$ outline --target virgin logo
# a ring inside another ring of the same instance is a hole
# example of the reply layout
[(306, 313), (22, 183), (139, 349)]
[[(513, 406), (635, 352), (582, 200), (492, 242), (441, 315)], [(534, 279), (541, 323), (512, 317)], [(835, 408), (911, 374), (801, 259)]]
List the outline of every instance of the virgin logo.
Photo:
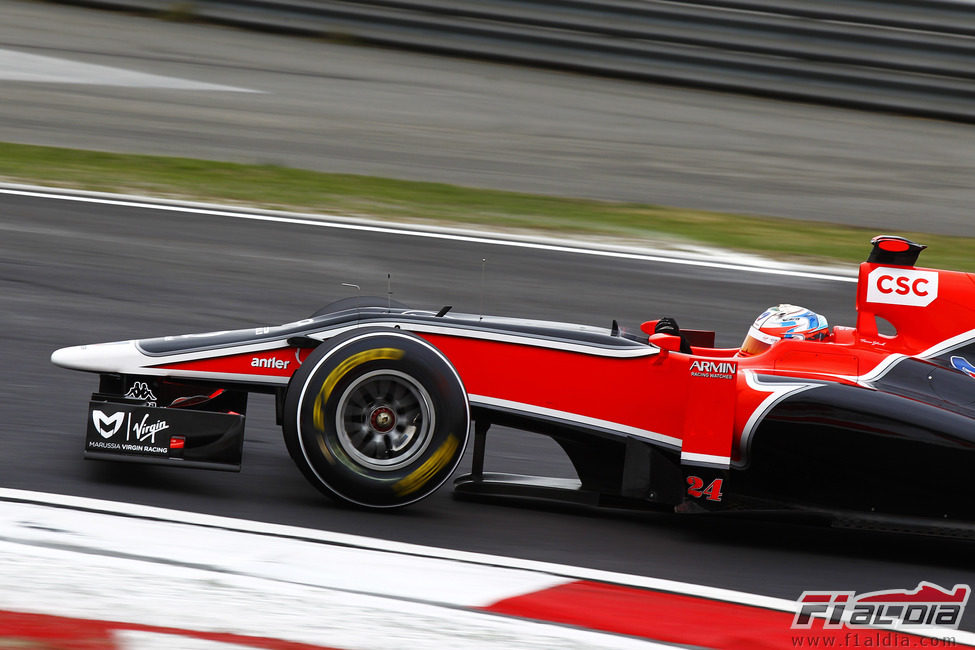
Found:
[(934, 271), (925, 271), (914, 269), (879, 267), (870, 272), (868, 279), (867, 302), (917, 306), (928, 306), (938, 295), (938, 273)]

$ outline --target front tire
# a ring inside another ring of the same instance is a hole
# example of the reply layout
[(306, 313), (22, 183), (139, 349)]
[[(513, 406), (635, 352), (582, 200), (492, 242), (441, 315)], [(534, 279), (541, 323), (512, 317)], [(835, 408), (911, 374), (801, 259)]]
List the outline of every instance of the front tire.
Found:
[(382, 328), (352, 331), (321, 344), (292, 377), (285, 400), (284, 435), (289, 452), (303, 474), (315, 487), (340, 502), (371, 508), (392, 508), (407, 505), (430, 495), (450, 477), (462, 457), (468, 438), (470, 415), (466, 392), (456, 370), (437, 348), (411, 333)]

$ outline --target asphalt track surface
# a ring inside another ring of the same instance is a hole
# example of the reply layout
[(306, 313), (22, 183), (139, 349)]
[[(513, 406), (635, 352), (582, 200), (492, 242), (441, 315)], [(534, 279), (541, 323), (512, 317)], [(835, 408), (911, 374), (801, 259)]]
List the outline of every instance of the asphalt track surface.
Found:
[[(336, 508), (308, 486), (288, 459), (267, 398), (251, 400), (243, 473), (227, 474), (81, 461), (85, 405), (96, 379), (52, 367), (49, 352), (64, 345), (285, 322), (304, 317), (332, 299), (349, 295), (342, 282), (360, 283), (363, 293), (384, 294), (390, 272), (395, 299), (413, 305), (601, 324), (617, 319), (626, 326), (669, 313), (689, 327), (717, 329), (720, 344), (735, 345), (758, 310), (783, 299), (816, 308), (838, 325), (853, 322), (853, 284), (537, 251), (175, 214), (136, 209), (2, 196), (0, 202), (0, 428), (2, 486), (110, 499), (666, 578), (795, 599), (805, 589), (910, 589), (923, 579), (942, 585), (975, 584), (971, 544), (767, 523), (682, 519), (666, 516), (533, 509), (453, 501), (447, 489), (403, 512), (378, 514)], [(970, 127), (639, 86), (366, 49), (352, 65), (347, 47), (180, 24), (3, 1), (0, 47), (135, 69), (176, 78), (262, 90), (255, 93), (3, 81), (0, 140), (284, 163), (564, 193), (567, 186), (581, 193), (679, 203), (691, 193), (709, 207), (753, 201), (820, 218), (842, 203), (864, 219), (925, 214), (936, 228), (965, 233), (971, 165)], [(568, 465), (545, 439), (502, 430), (489, 441), (488, 470), (566, 475)], [(619, 400), (633, 408), (662, 408), (633, 387), (621, 387)], [(559, 97), (555, 107), (515, 101), (537, 92)]]
[[(342, 282), (358, 282), (364, 293), (383, 294), (391, 271), (394, 298), (425, 309), (450, 304), (459, 310), (514, 315), (607, 325), (615, 317), (626, 327), (663, 314), (675, 314), (687, 327), (718, 328), (721, 344), (733, 345), (757, 311), (770, 302), (787, 299), (821, 309), (837, 323), (852, 323), (853, 283), (775, 276), (488, 245), (164, 212), (134, 208), (0, 195), (0, 356), (4, 364), (0, 410), (0, 480), (3, 486), (151, 505), (700, 583), (792, 599), (808, 588), (866, 590), (915, 587), (922, 579), (946, 586), (975, 583), (970, 544), (772, 523), (682, 519), (671, 515), (608, 513), (454, 501), (448, 488), (412, 507), (393, 513), (368, 513), (336, 507), (307, 485), (287, 456), (269, 398), (254, 397), (249, 408), (243, 472), (239, 474), (83, 461), (81, 455), (86, 401), (97, 384), (96, 377), (55, 368), (48, 360), (51, 350), (65, 345), (278, 323), (303, 318), (330, 300), (349, 294)], [(567, 463), (554, 445), (542, 437), (499, 429), (488, 445), (488, 470), (567, 475)], [(620, 387), (620, 403), (629, 408), (667, 408), (635, 387)], [(482, 259), (487, 259), (484, 288), (480, 293)]]
[[(339, 44), (24, 1), (0, 0), (0, 140), (26, 143), (264, 163), (478, 186), (860, 224), (881, 230), (915, 230), (975, 236), (970, 210), (975, 201), (975, 129), (967, 125), (758, 99)], [(256, 92), (204, 89), (201, 84), (229, 86)], [(106, 65), (109, 69), (80, 70), (78, 64)], [(51, 60), (25, 62), (22, 55), (43, 56)], [(156, 75), (155, 79), (132, 79), (132, 72)]]

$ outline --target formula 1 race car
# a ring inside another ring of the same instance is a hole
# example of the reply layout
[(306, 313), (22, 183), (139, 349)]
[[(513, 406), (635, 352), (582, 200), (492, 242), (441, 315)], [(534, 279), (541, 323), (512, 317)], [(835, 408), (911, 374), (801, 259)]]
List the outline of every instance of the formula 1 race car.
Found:
[[(721, 511), (786, 512), (863, 522), (878, 518), (902, 526), (964, 527), (975, 522), (975, 501), (969, 493), (975, 460), (975, 274), (914, 267), (922, 246), (899, 237), (880, 236), (859, 272), (856, 327), (835, 327), (821, 340), (779, 339), (757, 354), (713, 347), (713, 331), (657, 331), (657, 321), (645, 322), (638, 333), (559, 323), (415, 310), (385, 299), (350, 298), (333, 303), (306, 320), (278, 326), (70, 347), (52, 353), (53, 364), (100, 374), (100, 385), (89, 404), (84, 457), (227, 470), (240, 469), (248, 392), (274, 393), (287, 449), (302, 473), (316, 488), (341, 502), (372, 508), (402, 507), (430, 495), (453, 474), (473, 433), (473, 471), (455, 481), (456, 495), (558, 499), (590, 505), (700, 512)], [(574, 481), (483, 472), (485, 441), (492, 424), (548, 435), (564, 449), (579, 477)], [(878, 318), (897, 329), (891, 336), (878, 331)]]

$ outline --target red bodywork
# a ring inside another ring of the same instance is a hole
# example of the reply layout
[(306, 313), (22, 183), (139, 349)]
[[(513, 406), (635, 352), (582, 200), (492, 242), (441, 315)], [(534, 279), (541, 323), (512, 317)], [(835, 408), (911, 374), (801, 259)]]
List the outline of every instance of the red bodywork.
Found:
[[(765, 409), (787, 394), (815, 386), (815, 381), (865, 385), (900, 355), (919, 356), (950, 340), (971, 334), (970, 324), (975, 322), (975, 277), (968, 273), (863, 262), (859, 274), (856, 328), (836, 326), (826, 341), (782, 340), (760, 355), (741, 357), (736, 350), (694, 346), (692, 355), (678, 353), (678, 338), (661, 334), (651, 335), (647, 355), (627, 357), (607, 356), (530, 341), (493, 340), (461, 329), (429, 332), (419, 325), (414, 331), (442, 351), (459, 372), (472, 403), (619, 432), (680, 451), (683, 464), (729, 467), (747, 462), (745, 441)], [(154, 366), (159, 370), (289, 378), (310, 350), (284, 346), (258, 353), (236, 354)], [(878, 332), (877, 317), (888, 321), (897, 331), (892, 337)], [(788, 383), (764, 383), (758, 375), (795, 379)], [(653, 320), (642, 328), (652, 334)]]

